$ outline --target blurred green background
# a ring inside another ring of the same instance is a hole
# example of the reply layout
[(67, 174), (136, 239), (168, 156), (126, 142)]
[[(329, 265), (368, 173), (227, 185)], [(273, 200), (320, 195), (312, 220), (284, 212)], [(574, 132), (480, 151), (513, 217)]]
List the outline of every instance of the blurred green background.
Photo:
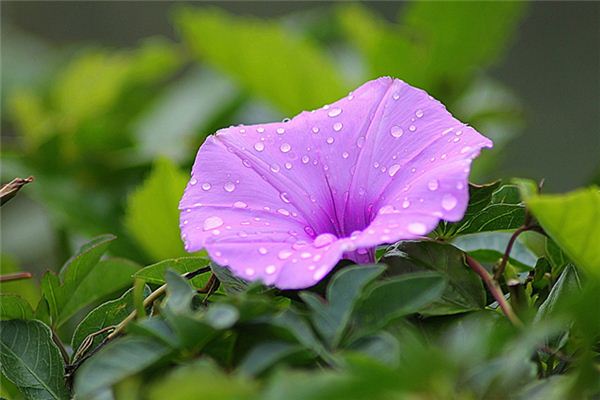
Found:
[(597, 179), (600, 149), (600, 3), (539, 2), (535, 3), (399, 3), (239, 2), (209, 3), (139, 2), (2, 2), (2, 181), (34, 174), (37, 181), (1, 210), (3, 269), (51, 270), (65, 260), (79, 242), (93, 235), (110, 232), (120, 236), (112, 251), (142, 263), (180, 255), (183, 251), (178, 235), (176, 203), (196, 151), (205, 136), (223, 126), (281, 119), (333, 101), (367, 80), (389, 74), (423, 88), (444, 102), (455, 115), (495, 140), (496, 148), (478, 161), (476, 181), (514, 176), (546, 178), (546, 191), (566, 191)]

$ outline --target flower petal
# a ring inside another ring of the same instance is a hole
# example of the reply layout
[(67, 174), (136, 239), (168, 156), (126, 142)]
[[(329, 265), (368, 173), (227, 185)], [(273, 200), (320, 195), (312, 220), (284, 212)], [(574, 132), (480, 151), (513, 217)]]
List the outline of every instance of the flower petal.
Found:
[(316, 283), (331, 270), (343, 255), (361, 262), (372, 260), (372, 246), (422, 236), (434, 229), (440, 218), (453, 221), (461, 218), (468, 202), (467, 181), (470, 163), (483, 147), (491, 147), (490, 141), (451, 116), (442, 105), (424, 92), (398, 80), (381, 78), (365, 84), (343, 99), (315, 111), (302, 113), (288, 122), (226, 128), (208, 138), (201, 147), (192, 171), (192, 177), (180, 203), (182, 236), (189, 252), (205, 248), (214, 259), (246, 279), (258, 279), (281, 288), (302, 288)]

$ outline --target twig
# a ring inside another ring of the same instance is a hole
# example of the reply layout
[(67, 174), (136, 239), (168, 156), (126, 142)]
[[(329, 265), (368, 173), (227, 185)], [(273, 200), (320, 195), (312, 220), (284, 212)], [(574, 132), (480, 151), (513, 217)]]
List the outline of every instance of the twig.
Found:
[(28, 279), (32, 278), (32, 274), (28, 272), (19, 272), (17, 273), (8, 274), (2, 275), (0, 277), (0, 282), (5, 282), (24, 279)]
[(496, 270), (493, 277), (495, 281), (499, 281), (503, 274), (509, 259), (513, 247), (516, 240), (520, 234), (531, 229), (531, 226), (526, 224), (522, 226), (515, 230), (510, 238), (501, 261)]
[(466, 259), (467, 263), (482, 279), (490, 292), (499, 305), (503, 312), (512, 323), (514, 326), (521, 327), (524, 325), (514, 312), (512, 308), (505, 298), (498, 284), (482, 265), (466, 253)]
[(22, 187), (34, 180), (34, 176), (31, 176), (25, 179), (21, 178), (15, 178), (10, 182), (4, 185), (0, 189), (0, 206), (3, 205), (14, 197), (19, 191)]

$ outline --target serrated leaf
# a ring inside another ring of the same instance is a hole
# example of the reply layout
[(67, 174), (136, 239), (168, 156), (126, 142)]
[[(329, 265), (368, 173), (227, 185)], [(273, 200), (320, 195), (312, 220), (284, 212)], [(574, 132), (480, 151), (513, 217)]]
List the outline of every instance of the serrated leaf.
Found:
[(332, 347), (337, 345), (346, 327), (353, 309), (360, 297), (364, 288), (385, 270), (385, 266), (379, 265), (368, 266), (360, 265), (345, 268), (336, 273), (331, 280), (327, 288), (326, 298), (328, 302), (323, 302), (316, 294), (309, 292), (301, 292), (300, 296), (312, 311), (311, 316), (312, 321), (315, 327), (320, 334)]
[[(345, 93), (345, 87), (336, 68), (317, 46), (308, 39), (285, 29), (284, 25), (276, 22), (247, 17), (235, 17), (215, 8), (192, 9), (186, 7), (175, 14), (175, 23), (181, 33), (185, 42), (197, 57), (233, 77), (239, 84), (258, 97), (268, 100), (282, 111), (291, 115), (306, 109), (320, 107)], [(279, 60), (302, 60), (302, 62), (288, 63), (267, 61), (275, 55)], [(205, 40), (209, 36), (214, 40)]]
[(387, 273), (391, 275), (430, 271), (440, 273), (448, 282), (446, 289), (439, 300), (420, 312), (426, 315), (443, 315), (475, 310), (483, 308), (486, 304), (486, 295), (480, 278), (466, 265), (463, 252), (450, 244), (431, 241), (405, 241), (391, 247), (381, 261), (389, 266)]
[(577, 266), (596, 278), (600, 280), (600, 192), (598, 187), (591, 187), (562, 195), (545, 195), (532, 197), (528, 200), (527, 205), (545, 231), (565, 252), (574, 261)]
[(0, 320), (4, 320), (19, 319), (23, 320), (28, 319), (32, 319), (34, 314), (33, 310), (31, 306), (26, 300), (19, 296), (10, 294), (0, 294)]
[(44, 324), (39, 321), (33, 320), (26, 321), (20, 320), (2, 321), (0, 325), (0, 368), (3, 375), (16, 385), (27, 398), (38, 399), (66, 399), (70, 398), (64, 379), (64, 362), (57, 347), (52, 340), (50, 329)]
[(117, 340), (109, 344), (84, 363), (77, 372), (75, 379), (74, 390), (76, 396), (80, 398), (89, 398), (103, 388), (107, 388), (124, 379), (149, 367), (168, 355), (172, 351), (166, 345), (146, 337), (129, 336)]
[[(180, 258), (165, 260), (159, 262), (155, 264), (150, 265), (139, 270), (134, 274), (134, 278), (142, 279), (149, 283), (158, 284), (163, 284), (166, 282), (164, 277), (168, 268), (181, 275), (187, 272), (191, 272), (208, 265), (210, 261), (209, 259), (202, 257), (183, 257)], [(210, 274), (202, 274), (190, 280), (190, 281), (194, 287), (199, 288), (203, 287), (207, 283)]]
[(157, 161), (147, 179), (128, 197), (124, 223), (126, 228), (141, 247), (153, 258), (158, 260), (187, 255), (180, 237), (179, 224), (179, 214), (178, 205), (188, 179), (185, 173), (181, 171), (168, 159), (162, 158)]

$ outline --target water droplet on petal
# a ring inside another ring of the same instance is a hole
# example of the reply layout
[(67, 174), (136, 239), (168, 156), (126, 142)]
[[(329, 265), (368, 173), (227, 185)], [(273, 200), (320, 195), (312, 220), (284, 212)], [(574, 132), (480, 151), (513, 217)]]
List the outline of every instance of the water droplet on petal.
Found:
[(328, 116), (330, 117), (334, 117), (338, 116), (342, 113), (342, 109), (340, 108), (333, 108), (328, 112)]
[(277, 164), (272, 164), (270, 167), (271, 171), (276, 173), (280, 171), (280, 166)]
[(276, 266), (274, 265), (269, 265), (265, 268), (265, 272), (270, 275), (274, 274), (276, 271)]
[(422, 118), (424, 114), (423, 110), (419, 109), (415, 112), (415, 116), (418, 118)]
[(403, 129), (399, 126), (395, 125), (393, 125), (390, 130), (391, 135), (396, 138), (400, 138), (403, 134), (404, 133)]
[(204, 191), (207, 191), (211, 189), (211, 184), (209, 183), (203, 183), (202, 186), (201, 186)]
[(236, 208), (246, 208), (248, 207), (247, 203), (246, 203), (242, 201), (237, 201), (232, 205)]
[(242, 128), (242, 129), (239, 130), (239, 133), (243, 134), (247, 131), (246, 130)]
[(335, 240), (336, 240), (336, 236), (330, 233), (325, 233), (318, 235), (315, 239), (313, 245), (317, 248), (321, 248), (326, 246), (330, 244)]
[(327, 273), (328, 272), (327, 269), (322, 267), (313, 274), (313, 279), (318, 281), (322, 279)]
[(277, 134), (280, 134), (281, 135), (285, 133), (285, 129), (280, 127), (281, 128), (277, 128), (276, 130)]
[(290, 162), (286, 162), (284, 165), (286, 169), (290, 170), (292, 168), (292, 164)]
[(256, 273), (255, 272), (252, 268), (246, 268), (245, 270), (245, 274), (248, 276), (252, 276)]
[(285, 216), (289, 216), (290, 214), (291, 213), (287, 210), (283, 208), (281, 208), (277, 210), (277, 212)]
[(334, 138), (332, 137), (328, 137), (326, 140), (327, 143), (330, 144), (334, 143)]
[(460, 182), (456, 184), (456, 188), (459, 190), (462, 190), (464, 188), (464, 184)]
[(224, 223), (222, 219), (220, 217), (216, 216), (213, 216), (206, 218), (203, 224), (203, 228), (205, 231), (214, 229), (219, 227), (223, 225)]
[(455, 196), (451, 194), (447, 194), (443, 196), (442, 201), (442, 206), (446, 211), (450, 211), (455, 208), (457, 204), (457, 200)]
[(304, 259), (308, 259), (308, 258), (312, 257), (312, 254), (309, 252), (303, 252), (300, 254), (300, 258)]
[(466, 153), (472, 150), (473, 149), (469, 146), (466, 146), (462, 148), (460, 152), (462, 154)]
[(303, 155), (305, 156), (302, 156), (301, 160), (303, 164), (307, 164), (310, 160), (308, 156), (307, 155)]
[(265, 130), (264, 128), (260, 127), (255, 130), (259, 133), (263, 133)]
[(349, 157), (349, 153), (347, 152), (343, 152), (342, 154), (342, 158), (347, 159)]
[(427, 232), (427, 228), (426, 225), (420, 222), (414, 222), (409, 224), (407, 228), (410, 233), (417, 235), (423, 235)]
[(281, 250), (278, 254), (278, 258), (282, 260), (288, 259), (293, 253), (292, 251), (288, 250)]
[(405, 199), (402, 204), (402, 208), (406, 209), (407, 208), (410, 206), (410, 201), (407, 199)]
[(242, 162), (244, 166), (250, 168), (251, 166), (251, 164), (249, 160), (245, 159)]
[(306, 226), (305, 225), (304, 230), (308, 235), (312, 237), (313, 236), (315, 236), (315, 232), (310, 226)]
[(415, 125), (410, 125), (409, 127), (409, 131), (414, 132), (415, 132), (417, 128), (416, 127)]
[(287, 143), (283, 143), (280, 147), (281, 152), (286, 153), (290, 151), (291, 149), (291, 145)]
[(389, 167), (388, 174), (392, 177), (398, 172), (401, 167), (400, 164), (393, 164), (393, 165)]
[(337, 132), (341, 131), (342, 127), (343, 129), (343, 124), (340, 122), (336, 122), (333, 126), (333, 130)]
[(258, 251), (261, 255), (265, 255), (269, 252), (268, 251), (265, 247), (260, 247), (258, 250)]
[(317, 127), (313, 127), (312, 130), (313, 133), (316, 134), (319, 132), (319, 128)]
[(439, 183), (437, 179), (432, 179), (434, 180), (429, 181), (427, 185), (429, 190), (432, 191), (434, 191), (438, 189), (439, 185)]
[(290, 203), (290, 201), (288, 197), (287, 198), (288, 194), (286, 192), (282, 192), (281, 194), (280, 192), (280, 198), (286, 203)]
[(193, 178), (190, 180), (190, 185), (192, 185), (192, 186), (197, 184), (197, 179)]
[(458, 143), (461, 139), (461, 138), (457, 136), (457, 138), (456, 136), (453, 140), (454, 143)]
[(229, 182), (224, 185), (224, 190), (228, 192), (233, 192), (235, 189), (235, 185), (231, 182)]
[(264, 143), (260, 142), (256, 142), (258, 143), (255, 143), (254, 148), (256, 151), (261, 152), (264, 150)]
[(394, 100), (398, 100), (400, 97), (399, 93), (394, 93), (392, 97), (393, 97)]
[(362, 136), (357, 139), (357, 146), (358, 148), (362, 148), (365, 142), (365, 137)]

